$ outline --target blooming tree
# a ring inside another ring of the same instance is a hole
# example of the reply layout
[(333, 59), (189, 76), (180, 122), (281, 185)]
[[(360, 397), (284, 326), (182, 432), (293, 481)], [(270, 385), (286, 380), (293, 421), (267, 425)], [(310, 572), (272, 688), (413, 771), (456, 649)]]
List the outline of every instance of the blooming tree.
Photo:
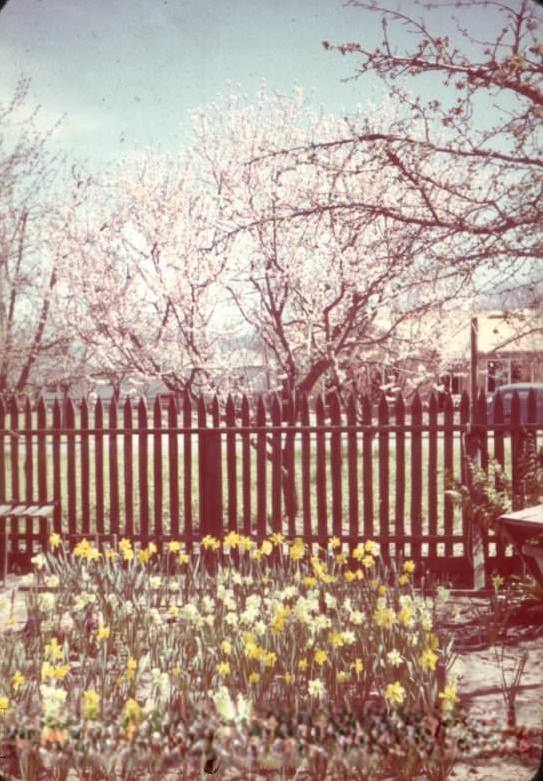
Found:
[[(21, 79), (10, 102), (0, 105), (0, 243), (0, 393), (22, 393), (58, 377), (59, 358), (68, 354), (70, 334), (59, 329), (55, 323), (54, 294), (59, 281), (59, 265), (64, 254), (63, 233), (67, 216), (78, 210), (85, 199), (88, 183), (78, 178), (75, 169), (66, 177), (65, 159), (49, 151), (47, 143), (54, 128), (45, 133), (36, 128), (37, 109), (29, 114), (25, 104), (30, 82)], [(65, 356), (64, 363), (67, 371), (69, 361)], [(68, 372), (73, 373), (75, 366), (71, 364)]]
[[(470, 276), (477, 270), (479, 292), (494, 293), (501, 291), (507, 298), (530, 298), (541, 289), (542, 227), (543, 218), (542, 195), (543, 46), (540, 35), (542, 10), (530, 0), (508, 3), (483, 0), (417, 3), (425, 11), (422, 18), (379, 3), (350, 0), (348, 4), (380, 17), (384, 36), (381, 46), (373, 50), (361, 43), (323, 44), (327, 48), (357, 60), (353, 78), (361, 81), (370, 73), (379, 77), (403, 113), (384, 133), (369, 126), (359, 129), (353, 122), (351, 136), (336, 138), (338, 146), (373, 148), (382, 165), (396, 172), (399, 190), (411, 198), (402, 197), (393, 205), (382, 205), (391, 218), (410, 226), (419, 226), (421, 240), (434, 243), (435, 253), (446, 247), (451, 268), (463, 266)], [(432, 12), (454, 7), (462, 16), (461, 21), (454, 19), (440, 35), (432, 30)], [(438, 98), (424, 102), (418, 89), (419, 82), (431, 79)], [(485, 19), (486, 39), (470, 31), (470, 24), (479, 16)], [(408, 45), (395, 46), (395, 34), (403, 27)], [(318, 156), (322, 150), (313, 148), (304, 153)], [(443, 236), (455, 239), (442, 245)], [(321, 153), (327, 158), (328, 146)]]
[(144, 380), (159, 379), (172, 392), (207, 390), (215, 387), (221, 364), (220, 342), (230, 331), (217, 315), (224, 302), (224, 278), (227, 256), (207, 247), (212, 243), (217, 209), (213, 198), (195, 186), (190, 156), (182, 157), (169, 164), (150, 155), (138, 166), (119, 165), (108, 177), (100, 177), (91, 209), (82, 218), (75, 216), (69, 227), (67, 239), (70, 245), (70, 257), (64, 268), (65, 287), (63, 312), (67, 326), (75, 330), (77, 341), (91, 351), (95, 368), (114, 381), (131, 374)]
[[(421, 238), (420, 226), (405, 224), (391, 216), (383, 205), (403, 198), (417, 209), (416, 198), (398, 188), (396, 171), (384, 167), (374, 148), (337, 143), (337, 138), (350, 134), (352, 122), (367, 123), (361, 110), (354, 121), (325, 116), (311, 108), (299, 92), (287, 97), (269, 95), (263, 91), (257, 104), (248, 105), (238, 96), (194, 114), (194, 150), (202, 186), (215, 187), (220, 196), (220, 220), (213, 247), (229, 253), (230, 281), (227, 288), (243, 320), (258, 334), (280, 379), (289, 390), (310, 392), (323, 377), (341, 389), (345, 381), (343, 366), (356, 351), (372, 352), (391, 342), (407, 319), (456, 298), (465, 286), (465, 270), (453, 268), (444, 260), (448, 237), (441, 237), (441, 250)], [(394, 108), (389, 102), (376, 108), (373, 121), (384, 128), (394, 121)]]

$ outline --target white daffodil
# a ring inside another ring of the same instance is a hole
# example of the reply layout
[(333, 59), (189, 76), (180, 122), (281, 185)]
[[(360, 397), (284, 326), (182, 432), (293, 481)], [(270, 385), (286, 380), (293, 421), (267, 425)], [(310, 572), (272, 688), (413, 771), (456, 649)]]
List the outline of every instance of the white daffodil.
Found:
[(323, 698), (325, 693), (325, 689), (324, 684), (321, 680), (317, 679), (309, 680), (308, 687), (308, 691), (311, 696), (316, 697)]
[(403, 658), (399, 652), (395, 649), (394, 649), (387, 653), (387, 660), (390, 665), (394, 667), (397, 667), (401, 665), (403, 661)]

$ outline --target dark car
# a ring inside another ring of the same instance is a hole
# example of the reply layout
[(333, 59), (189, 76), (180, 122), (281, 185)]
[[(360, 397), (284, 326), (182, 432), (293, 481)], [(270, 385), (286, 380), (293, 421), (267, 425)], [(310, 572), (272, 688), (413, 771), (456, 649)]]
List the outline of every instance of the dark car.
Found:
[(494, 393), (488, 402), (487, 409), (488, 422), (492, 423), (494, 419), (494, 405), (498, 394), (502, 397), (503, 413), (504, 422), (509, 422), (511, 419), (511, 410), (513, 395), (517, 391), (520, 401), (520, 419), (522, 423), (528, 423), (528, 396), (531, 389), (535, 392), (536, 400), (536, 417), (535, 422), (539, 424), (543, 424), (543, 384), (527, 383), (517, 383), (502, 386)]

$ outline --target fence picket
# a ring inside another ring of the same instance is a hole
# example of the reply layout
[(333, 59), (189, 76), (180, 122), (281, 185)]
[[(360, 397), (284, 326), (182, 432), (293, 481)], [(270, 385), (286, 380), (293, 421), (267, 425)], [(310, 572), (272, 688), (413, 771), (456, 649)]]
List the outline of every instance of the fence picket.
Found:
[[(363, 436), (363, 496), (364, 518), (364, 536), (370, 539), (374, 538), (373, 497), (373, 433), (370, 431), (364, 431)], [(372, 414), (371, 401), (365, 394), (362, 398), (362, 421), (365, 426), (372, 426)]]
[[(184, 437), (183, 457), (184, 487), (184, 528), (183, 532), (187, 550), (190, 554), (193, 550), (193, 542), (194, 544), (193, 529), (192, 482), (192, 435), (189, 431), (185, 430)], [(183, 426), (186, 430), (192, 427), (192, 420), (193, 414), (192, 407), (192, 403), (189, 391), (186, 388), (183, 398)]]
[[(405, 425), (405, 404), (402, 395), (398, 394), (395, 405), (395, 418), (396, 424), (399, 428), (396, 432), (396, 461), (395, 465), (396, 469), (395, 486), (395, 532), (400, 541), (404, 536), (405, 530), (405, 432), (403, 428)], [(396, 555), (400, 549), (403, 557), (404, 553), (403, 544), (396, 546)]]
[(109, 531), (114, 540), (118, 538), (119, 530), (119, 516), (120, 512), (119, 491), (118, 457), (117, 440), (117, 402), (114, 397), (111, 401), (109, 411), (108, 435), (109, 441), (109, 488), (110, 500), (109, 505), (110, 509), (109, 514)]
[(123, 424), (124, 428), (123, 441), (123, 459), (124, 481), (125, 523), (125, 537), (129, 539), (134, 535), (134, 510), (133, 487), (133, 418), (131, 401), (128, 397), (125, 401), (123, 409)]
[[(281, 513), (282, 503), (281, 499), (282, 485), (282, 454), (281, 431), (274, 431), (272, 435), (272, 491), (271, 512), (272, 510), (271, 522), (272, 532), (281, 532)], [(274, 394), (271, 402), (271, 422), (273, 427), (280, 427), (282, 423), (282, 411), (280, 402), (277, 394)]]
[[(266, 449), (267, 445), (265, 432), (259, 431), (257, 435), (257, 538), (260, 543), (266, 535), (266, 503), (267, 483), (266, 476)], [(257, 403), (256, 420), (256, 425), (260, 427), (266, 425), (266, 411), (263, 399), (259, 398)]]
[(67, 438), (67, 496), (68, 522), (68, 531), (71, 536), (75, 536), (77, 530), (76, 511), (76, 463), (75, 432), (75, 412), (73, 403), (71, 399), (67, 398), (64, 405), (64, 423), (65, 427), (68, 431)]
[[(444, 427), (445, 425), (443, 448), (444, 446), (444, 472), (447, 480), (454, 478), (454, 407), (451, 397), (447, 395), (444, 402)], [(445, 535), (452, 534), (454, 514), (454, 505), (452, 497), (445, 493), (444, 502), (444, 529)], [(452, 556), (452, 545), (445, 543), (445, 556)]]
[(414, 537), (411, 548), (411, 556), (415, 561), (420, 560), (421, 550), (421, 542), (417, 539), (422, 533), (422, 437), (420, 427), (422, 423), (422, 406), (420, 396), (416, 392), (411, 407), (411, 423), (413, 427), (411, 435), (411, 533)]
[[(37, 439), (37, 457), (38, 499), (40, 503), (47, 501), (48, 496), (47, 487), (47, 464), (46, 433), (39, 433)], [(45, 404), (42, 398), (38, 401), (37, 410), (37, 425), (38, 429), (44, 431), (47, 425), (47, 417)], [(40, 521), (40, 538), (42, 547), (46, 547), (47, 520), (41, 516)], [(3, 471), (1, 463), (0, 466), (0, 471), (3, 481)], [(3, 457), (3, 446), (0, 446), (0, 452)], [(0, 412), (0, 428), (3, 424)]]
[(148, 447), (147, 420), (147, 410), (144, 398), (140, 397), (137, 410), (138, 418), (138, 464), (139, 486), (140, 513), (139, 530), (142, 549), (147, 547), (149, 540), (149, 502), (148, 479)]
[[(31, 431), (32, 429), (32, 409), (29, 398), (26, 398), (24, 411), (25, 425), (25, 500), (30, 503), (34, 499), (33, 476), (33, 448)], [(33, 525), (33, 519), (30, 517), (26, 517), (26, 556), (31, 557), (33, 553), (33, 538), (34, 534)]]
[[(359, 511), (358, 488), (358, 450), (357, 433), (354, 431), (350, 431), (347, 438), (348, 478), (349, 502), (349, 537), (353, 540), (357, 539), (359, 535)], [(355, 395), (351, 393), (348, 400), (347, 407), (347, 425), (352, 427), (356, 426), (357, 416), (357, 405)]]
[[(11, 492), (12, 500), (16, 501), (20, 500), (19, 461), (19, 438), (17, 434), (12, 434), (11, 439), (10, 455), (11, 471)], [(12, 553), (13, 560), (19, 557), (19, 541), (18, 537), (19, 531), (19, 518), (12, 516), (11, 521)], [(14, 433), (18, 428), (18, 407), (16, 398), (13, 396), (10, 403), (10, 423), (11, 429)]]
[[(384, 427), (388, 426), (389, 420), (388, 404), (385, 394), (381, 393), (378, 409), (378, 425), (380, 429), (378, 441), (379, 473), (379, 519), (380, 537), (385, 538), (390, 534), (389, 525), (389, 436), (388, 432)], [(390, 544), (382, 542), (380, 546), (381, 554), (383, 558), (387, 563), (390, 559)]]
[[(330, 452), (331, 474), (332, 496), (332, 530), (334, 536), (341, 537), (343, 533), (342, 522), (342, 449), (341, 434), (339, 431), (331, 433), (330, 440)], [(330, 396), (329, 400), (330, 416), (330, 422), (332, 426), (342, 426), (342, 419), (339, 399), (337, 393), (333, 392)]]
[[(438, 531), (437, 528), (438, 508), (437, 503), (437, 426), (438, 406), (436, 398), (434, 393), (432, 393), (429, 400), (428, 416), (429, 420), (428, 447), (428, 527), (430, 536), (437, 536)], [(435, 560), (437, 555), (437, 550), (435, 541), (429, 543), (428, 554), (430, 560)], [(453, 554), (451, 549), (448, 553), (446, 548), (445, 555), (448, 556)]]
[(171, 394), (168, 405), (168, 469), (169, 489), (170, 511), (170, 534), (176, 541), (179, 537), (179, 466), (178, 443), (178, 435), (174, 430), (178, 424), (178, 414), (175, 396)]
[[(246, 429), (241, 435), (242, 445), (242, 487), (243, 509), (243, 534), (247, 536), (251, 534), (251, 457), (250, 434)], [(245, 394), (243, 395), (241, 405), (241, 425), (245, 428), (250, 426), (250, 413), (249, 402)]]
[(153, 413), (153, 426), (155, 430), (153, 436), (153, 448), (154, 516), (154, 529), (152, 535), (156, 540), (158, 554), (162, 552), (162, 544), (163, 524), (162, 520), (163, 512), (163, 486), (162, 463), (162, 409), (158, 395), (155, 399)]
[(89, 443), (89, 436), (88, 432), (89, 424), (89, 414), (87, 401), (83, 398), (80, 409), (80, 424), (81, 480), (81, 502), (82, 524), (82, 533), (87, 536), (90, 532), (90, 466)]
[[(311, 489), (311, 436), (307, 430), (302, 432), (302, 493), (303, 515), (303, 530), (304, 538), (308, 540), (312, 536)], [(300, 424), (305, 427), (310, 425), (309, 406), (307, 394), (303, 393), (300, 398), (299, 402), (300, 406)]]
[(53, 520), (54, 532), (60, 534), (62, 530), (62, 502), (61, 479), (61, 454), (60, 450), (61, 438), (60, 432), (62, 423), (61, 416), (61, 409), (58, 399), (55, 399), (53, 406), (52, 425), (53, 432), (52, 441), (53, 467), (53, 497), (56, 503), (55, 506)]
[[(327, 505), (326, 474), (326, 459), (325, 436), (324, 432), (318, 430), (316, 436), (316, 478), (317, 518), (318, 522), (317, 539), (320, 546), (326, 546), (327, 530)], [(315, 410), (315, 415), (317, 428), (321, 428), (326, 425), (325, 414), (325, 408), (323, 399), (320, 394), (316, 399)]]
[(95, 467), (96, 509), (96, 531), (100, 534), (104, 534), (104, 462), (103, 439), (103, 405), (101, 399), (98, 399), (95, 408)]
[(295, 441), (296, 434), (287, 429), (296, 425), (299, 409), (298, 401), (291, 392), (285, 402), (287, 430), (283, 450), (283, 463), (285, 470), (283, 477), (285, 511), (288, 521), (288, 534), (292, 539), (296, 534), (296, 519), (298, 515), (299, 507), (296, 480)]

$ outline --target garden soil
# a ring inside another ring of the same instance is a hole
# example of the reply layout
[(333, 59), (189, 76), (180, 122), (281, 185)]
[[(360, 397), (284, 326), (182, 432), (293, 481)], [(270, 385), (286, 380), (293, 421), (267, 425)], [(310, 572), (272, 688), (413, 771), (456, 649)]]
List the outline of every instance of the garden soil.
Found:
[[(495, 718), (498, 724), (505, 724), (506, 712), (501, 685), (500, 663), (493, 647), (486, 642), (480, 621), (473, 619), (473, 605), (484, 608), (485, 599), (463, 596), (452, 596), (447, 604), (443, 617), (455, 641), (456, 657), (452, 670), (458, 677), (458, 688), (462, 702), (468, 713), (488, 719)], [(504, 659), (503, 670), (507, 683), (511, 678), (512, 671), (525, 652), (527, 659), (516, 703), (516, 717), (518, 725), (540, 730), (543, 726), (543, 610), (541, 606), (531, 611), (523, 611), (522, 615), (512, 616), (504, 640)], [(530, 781), (538, 766), (540, 744), (537, 748), (533, 745), (532, 750), (513, 758), (498, 757), (466, 763), (456, 763), (449, 777), (455, 781)], [(18, 590), (20, 578), (12, 575), (6, 579), (6, 588), (0, 591), (0, 596), (7, 597), (10, 603), (13, 597), (13, 616), (21, 627), (26, 620), (25, 593)], [(0, 626), (4, 626), (8, 614), (0, 612)], [(221, 778), (220, 772), (214, 778)]]

